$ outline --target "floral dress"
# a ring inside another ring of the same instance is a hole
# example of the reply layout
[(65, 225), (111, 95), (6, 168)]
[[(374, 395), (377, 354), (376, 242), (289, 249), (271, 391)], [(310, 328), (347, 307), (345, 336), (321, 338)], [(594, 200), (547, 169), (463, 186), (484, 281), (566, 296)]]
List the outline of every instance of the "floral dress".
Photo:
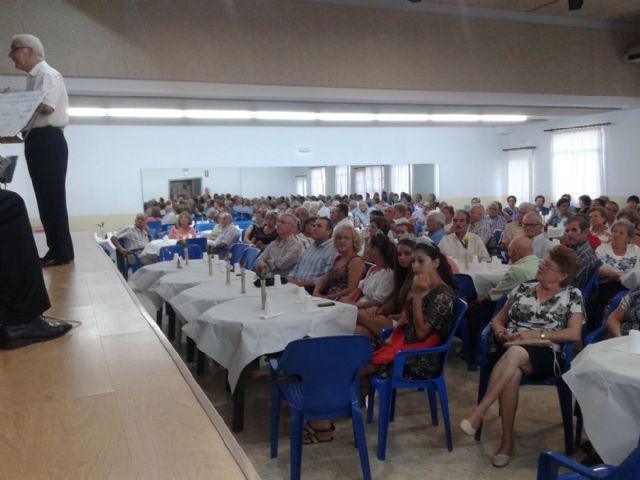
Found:
[(625, 313), (624, 319), (621, 323), (621, 335), (628, 335), (629, 331), (633, 329), (638, 330), (640, 325), (640, 289), (636, 289), (624, 297), (621, 301), (619, 306)]
[[(436, 334), (439, 340), (436, 344), (446, 342), (451, 334), (453, 323), (453, 312), (456, 295), (450, 286), (443, 284), (428, 292), (422, 299), (422, 308), (425, 320), (434, 328), (427, 337), (418, 337), (413, 318), (413, 302), (409, 301), (407, 308), (408, 314), (408, 323), (403, 326), (401, 330), (404, 336), (404, 344), (407, 345), (425, 342)], [(443, 354), (435, 355), (418, 355), (408, 358), (405, 364), (404, 377), (408, 379), (426, 379), (435, 377), (439, 372), (442, 362)], [(377, 373), (387, 377), (392, 369), (392, 363), (384, 365), (376, 365)]]
[(325, 294), (328, 295), (338, 292), (347, 288), (348, 286), (348, 280), (349, 266), (352, 260), (357, 257), (354, 256), (351, 260), (345, 264), (339, 267), (335, 266), (337, 262), (340, 257), (336, 257), (333, 265), (329, 273), (328, 286)]

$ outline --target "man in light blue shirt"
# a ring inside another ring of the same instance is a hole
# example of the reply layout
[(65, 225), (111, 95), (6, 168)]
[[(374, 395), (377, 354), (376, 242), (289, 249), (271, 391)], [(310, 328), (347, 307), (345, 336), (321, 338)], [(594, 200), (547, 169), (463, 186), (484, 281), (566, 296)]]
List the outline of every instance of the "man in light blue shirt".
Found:
[(370, 210), (365, 201), (361, 199), (358, 203), (356, 208), (352, 210), (352, 213), (355, 226), (360, 227), (365, 227), (369, 225), (369, 214)]
[(331, 220), (327, 218), (318, 218), (313, 225), (312, 233), (312, 237), (314, 241), (308, 248), (303, 251), (296, 265), (289, 276), (288, 281), (293, 284), (304, 287), (308, 290), (312, 291), (319, 279), (331, 268), (336, 254), (331, 236), (333, 232), (333, 224)]

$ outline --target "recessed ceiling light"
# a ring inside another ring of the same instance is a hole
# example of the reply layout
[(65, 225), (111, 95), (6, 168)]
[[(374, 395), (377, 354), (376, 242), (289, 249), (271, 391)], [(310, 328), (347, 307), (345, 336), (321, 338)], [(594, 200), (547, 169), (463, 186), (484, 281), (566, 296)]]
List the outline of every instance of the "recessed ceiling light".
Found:
[(430, 120), (437, 122), (476, 122), (480, 120), (480, 115), (466, 114), (434, 114), (429, 116)]
[(489, 114), (490, 115), (481, 115), (479, 119), (483, 122), (522, 122), (526, 121), (528, 117), (525, 115), (507, 115), (497, 114), (493, 115)]
[(107, 117), (107, 110), (103, 108), (83, 107), (76, 107), (72, 108), (70, 107), (67, 111), (68, 115), (74, 117)]
[(346, 122), (370, 122), (376, 120), (376, 115), (369, 113), (358, 113), (336, 112), (330, 113), (331, 112), (317, 113), (317, 119), (321, 121)]
[(429, 121), (429, 115), (425, 114), (402, 114), (387, 113), (383, 114), (376, 114), (376, 120), (382, 122), (424, 122)]
[(254, 119), (254, 112), (243, 110), (184, 110), (184, 118), (197, 119), (230, 119), (228, 120), (237, 119)]
[(273, 120), (277, 121), (281, 120), (288, 121), (312, 121), (316, 120), (316, 114), (313, 112), (277, 111), (255, 111), (254, 114), (254, 118), (260, 120)]
[(184, 114), (182, 110), (174, 109), (148, 108), (110, 108), (106, 110), (109, 117), (134, 118), (143, 118), (170, 119), (183, 118)]

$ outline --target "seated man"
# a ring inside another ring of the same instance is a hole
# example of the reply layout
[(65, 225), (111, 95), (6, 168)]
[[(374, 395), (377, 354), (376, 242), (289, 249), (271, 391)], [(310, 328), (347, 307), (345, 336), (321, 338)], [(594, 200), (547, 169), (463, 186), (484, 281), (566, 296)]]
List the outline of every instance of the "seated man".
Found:
[[(597, 269), (601, 266), (602, 262), (596, 255), (593, 249), (588, 242), (588, 236), (590, 232), (590, 221), (583, 215), (575, 215), (568, 218), (565, 224), (565, 238), (564, 245), (574, 250), (580, 260), (581, 266), (572, 283), (576, 288), (583, 289), (587, 284)], [(587, 317), (588, 322), (590, 317)]]
[(506, 252), (508, 250), (508, 246), (513, 239), (519, 236), (524, 235), (524, 231), (522, 225), (524, 217), (527, 213), (535, 211), (535, 204), (528, 202), (522, 202), (518, 208), (517, 216), (515, 220), (506, 225), (501, 241), (501, 249)]
[(284, 214), (279, 217), (277, 224), (277, 228), (278, 238), (269, 244), (259, 256), (256, 261), (256, 266), (266, 265), (271, 275), (278, 274), (285, 278), (295, 266), (301, 254), (303, 249), (301, 244), (295, 236), (297, 229), (297, 219), (294, 215), (288, 214)]
[(476, 234), (481, 238), (486, 247), (492, 239), (493, 232), (485, 218), (485, 212), (484, 207), (480, 204), (475, 204), (470, 208), (469, 213), (470, 221), (469, 228), (469, 232)]
[(426, 217), (426, 227), (428, 232), (427, 237), (437, 246), (446, 234), (444, 228), (446, 221), (444, 216), (442, 212), (436, 211), (430, 211)]
[(51, 307), (42, 273), (42, 269), (25, 206), (21, 197), (13, 192), (0, 189), (0, 273), (0, 349), (14, 349), (36, 342), (44, 341), (60, 337), (71, 329), (71, 325), (63, 322), (50, 323), (42, 314)]
[(336, 254), (332, 240), (333, 224), (329, 218), (318, 218), (313, 225), (312, 233), (313, 243), (303, 251), (297, 263), (288, 278), (289, 283), (304, 287), (311, 294), (317, 282), (331, 267)]
[[(133, 225), (126, 226), (117, 231), (110, 239), (116, 250), (116, 255), (118, 268), (126, 278), (127, 274), (125, 271), (126, 268), (125, 259), (128, 259), (132, 264), (132, 259), (128, 258), (131, 253), (141, 253), (145, 246), (151, 241), (152, 235), (146, 223), (144, 214), (137, 214)], [(157, 261), (156, 255), (140, 255), (140, 262), (144, 265), (153, 263)]]
[(360, 200), (356, 208), (352, 212), (354, 222), (357, 227), (363, 228), (369, 225), (369, 212), (370, 210), (367, 204), (364, 200)]
[(477, 255), (479, 261), (490, 261), (490, 256), (481, 238), (473, 233), (468, 232), (469, 218), (469, 213), (463, 210), (458, 210), (454, 216), (452, 232), (444, 237), (438, 245), (442, 253), (455, 259), (462, 259), (467, 255), (470, 262), (472, 256)]
[(525, 236), (531, 240), (533, 247), (533, 252), (538, 258), (543, 259), (548, 252), (553, 246), (551, 242), (546, 237), (544, 233), (544, 227), (543, 220), (539, 213), (531, 211), (524, 216), (522, 224)]
[(232, 224), (233, 219), (229, 213), (224, 212), (219, 214), (218, 219), (218, 225), (220, 225), (220, 229), (214, 240), (208, 240), (207, 245), (211, 248), (212, 253), (217, 254), (221, 252), (225, 252), (233, 245), (239, 242), (240, 236), (240, 231), (237, 226)]
[(513, 240), (509, 246), (508, 253), (510, 261), (510, 268), (496, 286), (489, 291), (489, 297), (492, 301), (496, 301), (504, 294), (509, 292), (519, 285), (536, 277), (540, 259), (533, 253), (533, 246), (531, 241), (528, 237), (521, 236)]

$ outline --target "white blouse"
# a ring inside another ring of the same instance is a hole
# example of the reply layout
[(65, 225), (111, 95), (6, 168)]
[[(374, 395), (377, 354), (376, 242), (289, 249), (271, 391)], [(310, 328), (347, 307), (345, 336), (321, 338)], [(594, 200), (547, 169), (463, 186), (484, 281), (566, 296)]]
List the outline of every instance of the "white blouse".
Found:
[(359, 299), (359, 303), (365, 302), (370, 300), (374, 300), (380, 304), (384, 304), (390, 296), (393, 290), (393, 286), (394, 278), (392, 269), (386, 268), (382, 270), (378, 270), (372, 267), (367, 274), (364, 279), (360, 281), (358, 288), (363, 292), (363, 296)]

